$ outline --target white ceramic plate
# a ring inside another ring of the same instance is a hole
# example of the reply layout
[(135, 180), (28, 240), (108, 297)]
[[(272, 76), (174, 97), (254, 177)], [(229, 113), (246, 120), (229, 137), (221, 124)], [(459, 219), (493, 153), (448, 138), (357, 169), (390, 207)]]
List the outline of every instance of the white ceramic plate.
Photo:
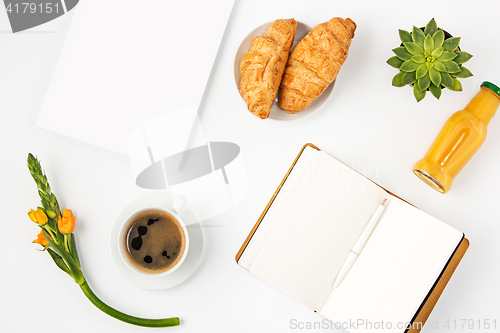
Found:
[[(333, 89), (335, 82), (334, 80), (325, 90), (308, 108), (295, 114), (289, 114), (282, 110), (277, 105), (277, 95), (269, 115), (269, 119), (280, 121), (292, 121), (306, 118), (319, 110), (329, 98)], [(239, 66), (243, 55), (247, 52), (253, 38), (256, 36), (262, 35), (273, 22), (268, 22), (258, 27), (248, 34), (237, 50), (234, 62), (234, 77), (236, 90), (239, 96), (240, 74)], [(311, 29), (311, 27), (301, 22), (297, 21), (297, 29), (292, 49)], [(243, 105), (246, 109), (246, 105), (242, 99), (241, 99)]]
[(151, 194), (137, 198), (124, 207), (118, 214), (113, 223), (110, 230), (109, 247), (111, 258), (116, 268), (127, 281), (141, 288), (152, 290), (159, 290), (171, 288), (176, 286), (188, 279), (196, 270), (201, 260), (203, 249), (203, 238), (202, 227), (200, 229), (199, 220), (186, 204), (178, 214), (186, 226), (189, 237), (190, 246), (186, 257), (182, 265), (170, 274), (163, 276), (146, 276), (143, 274), (139, 274), (128, 267), (122, 259), (119, 252), (119, 247), (122, 246), (122, 240), (119, 234), (122, 224), (133, 214), (141, 209), (154, 207), (170, 209), (174, 202), (174, 198), (165, 194)]

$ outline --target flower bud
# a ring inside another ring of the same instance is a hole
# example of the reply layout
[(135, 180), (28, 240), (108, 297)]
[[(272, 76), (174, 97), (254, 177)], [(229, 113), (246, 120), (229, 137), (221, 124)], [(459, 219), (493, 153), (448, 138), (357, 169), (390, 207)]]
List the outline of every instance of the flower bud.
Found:
[(37, 223), (36, 216), (36, 211), (32, 209), (31, 209), (29, 213), (28, 211), (28, 215), (32, 222), (33, 221), (35, 223)]
[(53, 205), (55, 205), (56, 201), (56, 196), (52, 193), (50, 196), (50, 203)]
[(32, 221), (41, 225), (43, 225), (48, 222), (48, 220), (47, 216), (44, 211), (39, 208), (35, 211), (32, 208), (28, 214), (29, 217)]
[(56, 217), (56, 216), (55, 212), (54, 212), (50, 210), (46, 210), (46, 213), (48, 217), (52, 219)]

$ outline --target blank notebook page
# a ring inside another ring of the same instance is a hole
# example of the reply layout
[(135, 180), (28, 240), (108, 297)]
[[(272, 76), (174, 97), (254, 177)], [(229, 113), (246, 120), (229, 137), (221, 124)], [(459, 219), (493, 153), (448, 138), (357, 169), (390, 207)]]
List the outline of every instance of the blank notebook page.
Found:
[[(363, 176), (324, 152), (318, 151), (305, 157), (315, 159), (301, 182), (295, 182), (296, 188), (287, 188), (287, 193), (294, 193), (281, 214), (273, 214), (272, 221), (267, 221), (267, 214), (261, 222), (261, 226), (269, 223), (276, 224), (250, 270), (254, 274), (292, 297), (314, 309), (320, 309), (330, 293), (335, 278), (349, 252), (373, 213), (382, 200), (388, 196), (387, 192)], [(253, 245), (251, 241), (246, 250)], [(279, 197), (284, 194), (280, 190)]]
[(242, 254), (238, 261), (239, 265), (250, 271), (262, 248), (265, 244), (287, 206), (307, 173), (310, 167), (318, 156), (318, 151), (311, 147), (307, 146), (302, 152), (285, 181), (280, 189), (279, 194), (275, 198), (265, 215), (265, 223), (261, 223), (251, 238), (251, 243)]
[[(391, 323), (392, 327), (384, 326), (383, 332), (404, 332), (406, 329), (398, 329), (396, 324), (410, 322), (434, 284), (463, 237), (463, 233), (395, 197), (391, 197), (390, 201), (382, 216), (358, 258), (341, 284), (333, 291), (320, 312), (328, 318), (338, 323), (361, 320), (374, 324)], [(367, 332), (370, 327), (366, 325), (360, 325), (355, 329), (349, 328), (350, 332)]]

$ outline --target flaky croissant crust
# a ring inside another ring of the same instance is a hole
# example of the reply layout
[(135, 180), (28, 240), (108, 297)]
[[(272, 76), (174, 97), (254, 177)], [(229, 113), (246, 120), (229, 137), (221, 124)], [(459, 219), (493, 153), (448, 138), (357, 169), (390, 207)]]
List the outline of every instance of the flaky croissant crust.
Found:
[(262, 36), (258, 36), (253, 39), (250, 45), (248, 52), (244, 54), (240, 63), (240, 74), (241, 78), (239, 91), (250, 112), (262, 119), (267, 118), (272, 107), (277, 91), (279, 87), (286, 64), (295, 35), (297, 27), (297, 22), (293, 19), (279, 19), (274, 22)]
[(289, 57), (281, 83), (278, 101), (278, 106), (290, 114), (306, 109), (335, 79), (346, 58), (357, 25), (350, 18), (344, 19), (336, 17), (328, 21), (318, 25), (311, 30), (296, 46)]

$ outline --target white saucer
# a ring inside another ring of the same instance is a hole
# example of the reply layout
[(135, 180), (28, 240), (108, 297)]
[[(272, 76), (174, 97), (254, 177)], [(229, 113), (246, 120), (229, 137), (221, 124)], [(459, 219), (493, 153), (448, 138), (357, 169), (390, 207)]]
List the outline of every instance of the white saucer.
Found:
[(124, 207), (118, 214), (113, 223), (110, 230), (109, 247), (111, 258), (115, 266), (122, 276), (129, 282), (141, 288), (152, 290), (161, 290), (171, 288), (176, 286), (188, 279), (196, 270), (201, 260), (203, 249), (203, 232), (199, 225), (199, 220), (186, 204), (178, 214), (185, 224), (189, 237), (190, 244), (188, 253), (184, 261), (181, 266), (171, 273), (165, 276), (145, 276), (132, 271), (123, 261), (119, 252), (119, 247), (122, 246), (121, 239), (119, 232), (122, 225), (132, 214), (141, 209), (155, 207), (170, 209), (174, 202), (174, 197), (164, 194), (151, 194), (137, 198)]
[[(277, 104), (278, 98), (276, 97), (270, 112), (268, 119), (279, 121), (292, 121), (306, 118), (319, 110), (326, 102), (329, 98), (336, 82), (334, 80), (317, 99), (311, 103), (311, 105), (306, 109), (294, 114), (290, 114), (279, 108)], [(245, 37), (235, 53), (234, 66), (234, 77), (236, 89), (239, 96), (240, 74), (240, 70), (239, 68), (242, 57), (247, 52), (251, 42), (254, 37), (262, 35), (273, 22), (268, 22), (256, 28)], [(292, 50), (295, 46), (312, 28), (304, 23), (297, 21), (297, 28)], [(240, 96), (240, 98), (243, 106), (246, 108), (246, 104)]]

